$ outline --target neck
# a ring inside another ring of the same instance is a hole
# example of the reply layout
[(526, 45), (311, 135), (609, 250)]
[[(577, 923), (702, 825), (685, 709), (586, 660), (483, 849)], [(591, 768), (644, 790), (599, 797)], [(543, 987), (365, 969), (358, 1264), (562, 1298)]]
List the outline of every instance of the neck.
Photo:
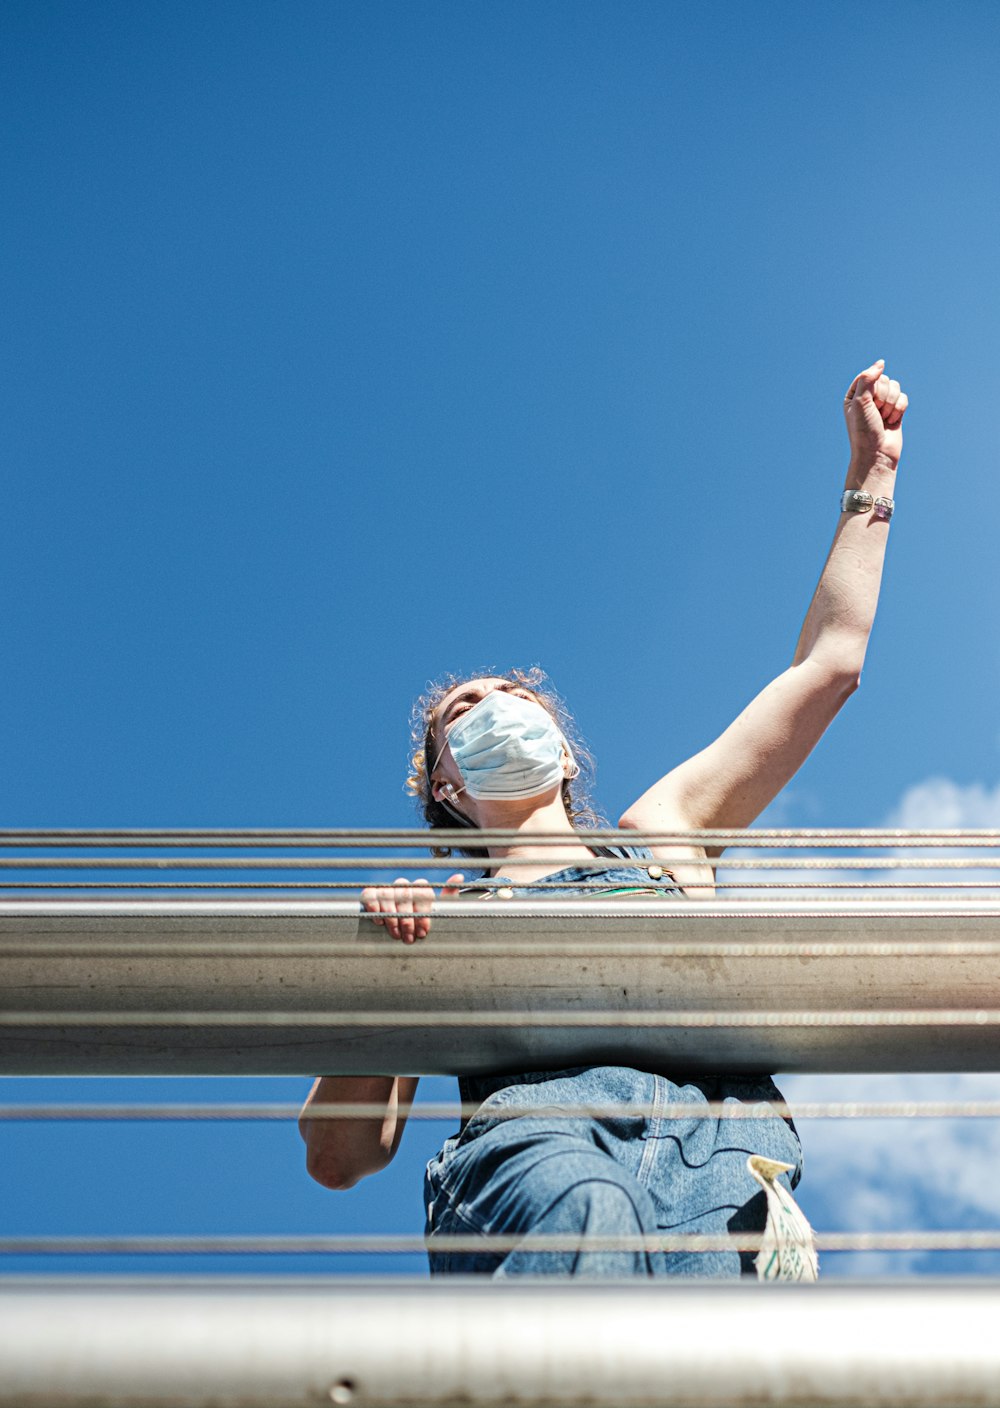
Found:
[[(551, 796), (503, 801), (480, 799), (476, 804), (476, 822), (483, 829), (501, 829), (518, 832), (517, 839), (504, 845), (493, 845), (487, 849), (495, 870), (501, 868), (497, 863), (511, 859), (535, 864), (519, 865), (511, 871), (512, 879), (528, 881), (571, 864), (583, 864), (592, 858), (592, 851), (575, 833), (562, 801), (561, 789), (556, 788)], [(544, 843), (532, 839), (539, 834), (565, 835), (566, 841)]]

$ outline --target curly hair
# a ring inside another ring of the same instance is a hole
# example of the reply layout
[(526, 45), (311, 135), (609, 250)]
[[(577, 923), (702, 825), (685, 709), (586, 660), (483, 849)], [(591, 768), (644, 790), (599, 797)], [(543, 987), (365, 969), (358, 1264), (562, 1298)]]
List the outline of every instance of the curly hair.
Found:
[[(579, 769), (579, 774), (562, 782), (562, 799), (569, 819), (575, 827), (596, 827), (607, 824), (591, 802), (590, 793), (594, 772), (593, 758), (580, 737), (575, 723), (561, 698), (550, 685), (544, 672), (536, 665), (527, 670), (517, 668), (506, 671), (486, 669), (466, 675), (450, 675), (430, 684), (416, 701), (411, 714), (411, 741), (410, 773), (404, 787), (415, 799), (430, 829), (454, 828), (461, 823), (432, 796), (428, 759), (436, 763), (441, 747), (434, 734), (434, 715), (443, 698), (456, 687), (481, 678), (501, 679), (527, 690), (553, 718), (565, 736)], [(434, 856), (449, 856), (456, 850), (460, 855), (483, 860), (489, 859), (488, 850), (472, 846), (450, 847), (430, 847)]]

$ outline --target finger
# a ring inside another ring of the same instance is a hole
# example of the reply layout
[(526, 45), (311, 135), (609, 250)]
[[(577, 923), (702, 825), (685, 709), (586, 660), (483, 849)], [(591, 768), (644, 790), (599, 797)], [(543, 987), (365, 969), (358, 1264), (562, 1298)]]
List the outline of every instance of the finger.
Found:
[(441, 898), (453, 898), (458, 892), (464, 880), (464, 873), (457, 873), (448, 878), (444, 884), (441, 891)]
[(895, 409), (898, 398), (901, 393), (899, 383), (882, 377), (877, 385), (874, 397), (876, 406), (880, 411), (884, 420), (887, 424), (895, 414)]
[(380, 911), (384, 918), (385, 926), (391, 938), (396, 939), (400, 938), (399, 921), (397, 914), (397, 896), (395, 890), (391, 887), (380, 887), (378, 893), (379, 897)]
[(433, 903), (433, 889), (425, 879), (422, 878), (414, 882), (413, 895), (413, 906), (415, 914), (415, 938), (419, 940), (427, 937), (430, 927), (430, 915)]
[(850, 403), (854, 398), (866, 394), (870, 394), (883, 371), (885, 364), (884, 359), (878, 359), (875, 363), (858, 374), (850, 386), (845, 396), (845, 405)]
[(892, 421), (888, 423), (889, 428), (897, 428), (901, 423), (904, 414), (908, 406), (908, 398), (906, 394), (901, 392), (899, 397), (896, 402)]
[(380, 916), (380, 907), (378, 895), (378, 890), (373, 887), (367, 887), (362, 891), (361, 902), (363, 909), (371, 915), (374, 922), (380, 926), (384, 926), (384, 921)]
[(411, 944), (415, 941), (415, 919), (413, 891), (409, 880), (401, 877), (394, 882), (396, 910), (399, 928), (398, 935), (404, 943)]

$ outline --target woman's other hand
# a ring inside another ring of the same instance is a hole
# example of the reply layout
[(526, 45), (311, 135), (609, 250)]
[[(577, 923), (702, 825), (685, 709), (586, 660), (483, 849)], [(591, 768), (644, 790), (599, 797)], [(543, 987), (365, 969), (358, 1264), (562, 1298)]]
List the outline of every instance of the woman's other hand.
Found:
[[(372, 916), (375, 923), (386, 928), (391, 938), (410, 944), (427, 937), (431, 926), (431, 912), (434, 895), (430, 882), (422, 878), (412, 881), (401, 877), (391, 886), (369, 887), (362, 891), (361, 902), (364, 910)], [(440, 898), (453, 898), (464, 880), (464, 873), (451, 875), (442, 888)]]
[(855, 377), (845, 396), (844, 410), (851, 447), (852, 461), (858, 470), (865, 471), (881, 456), (893, 469), (899, 463), (902, 447), (902, 419), (908, 404), (908, 397), (902, 391), (898, 382), (889, 378), (884, 371), (885, 363), (881, 359)]

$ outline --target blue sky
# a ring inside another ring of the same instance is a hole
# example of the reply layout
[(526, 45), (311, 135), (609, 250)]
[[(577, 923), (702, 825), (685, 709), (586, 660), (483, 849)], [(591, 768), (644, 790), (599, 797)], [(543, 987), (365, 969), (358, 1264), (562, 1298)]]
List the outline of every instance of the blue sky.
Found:
[[(947, 802), (953, 824), (1000, 825), (994, 418), (998, 410), (996, 8), (985, 3), (743, 7), (652, 4), (33, 3), (7, 3), (0, 24), (5, 512), (2, 516), (0, 769), (4, 826), (389, 826), (415, 823), (404, 783), (410, 702), (427, 680), (445, 671), (540, 662), (569, 701), (598, 760), (598, 797), (612, 819), (652, 780), (711, 739), (789, 659), (834, 528), (847, 453), (839, 402), (856, 370), (881, 355), (912, 397), (883, 596), (862, 687), (770, 815), (787, 825), (873, 825)], [(0, 1217), (10, 1232), (419, 1230), (421, 1168), (440, 1131), (412, 1128), (395, 1167), (346, 1196), (307, 1181), (297, 1134), (281, 1127), (9, 1127), (0, 1175)], [(861, 1205), (891, 1226), (997, 1224), (1000, 1200), (959, 1183), (898, 1128), (870, 1136), (819, 1125), (808, 1130), (804, 1202), (819, 1227), (852, 1227)], [(307, 1081), (6, 1081), (2, 1099), (299, 1098)], [(998, 1132), (937, 1130), (954, 1169), (995, 1167)], [(788, 1093), (862, 1091), (864, 1081), (795, 1078)]]

